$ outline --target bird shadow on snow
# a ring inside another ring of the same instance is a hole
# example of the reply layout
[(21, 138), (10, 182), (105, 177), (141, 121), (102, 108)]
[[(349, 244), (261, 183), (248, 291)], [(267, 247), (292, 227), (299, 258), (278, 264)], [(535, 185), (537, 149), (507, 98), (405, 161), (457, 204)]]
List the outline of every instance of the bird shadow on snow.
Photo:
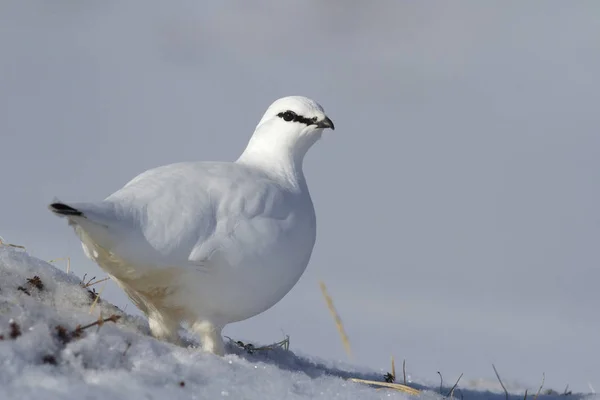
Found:
[[(280, 347), (276, 347), (265, 351), (256, 351), (250, 353), (230, 340), (226, 345), (226, 351), (228, 355), (234, 355), (245, 360), (250, 363), (264, 363), (289, 372), (301, 372), (313, 379), (330, 376), (345, 379), (356, 378), (365, 380), (384, 381), (384, 375), (372, 371), (368, 372), (351, 365), (344, 365), (345, 369), (341, 369), (324, 360), (313, 359), (295, 354), (292, 350), (286, 350)], [(492, 392), (488, 390), (478, 390), (456, 387), (452, 396), (450, 394), (454, 387), (445, 385), (434, 387), (410, 382), (410, 386), (422, 391), (433, 392), (445, 398), (476, 400), (524, 400), (537, 398), (539, 400), (577, 400), (585, 398), (589, 400), (597, 399), (592, 394), (574, 393), (568, 395), (560, 394), (545, 394), (543, 390), (536, 396), (537, 389), (528, 393), (526, 399), (524, 394), (517, 394), (509, 393), (508, 397), (504, 392)], [(193, 347), (200, 345), (191, 338), (184, 339), (184, 344)]]

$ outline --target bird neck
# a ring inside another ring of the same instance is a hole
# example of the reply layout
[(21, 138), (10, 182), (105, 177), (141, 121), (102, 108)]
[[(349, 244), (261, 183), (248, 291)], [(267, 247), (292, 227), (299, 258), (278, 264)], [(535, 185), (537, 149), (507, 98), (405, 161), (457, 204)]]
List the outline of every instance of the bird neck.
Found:
[(302, 168), (304, 157), (309, 149), (318, 139), (319, 134), (311, 135), (300, 135), (290, 132), (286, 132), (279, 130), (273, 132), (273, 127), (261, 125), (259, 125), (250, 140), (246, 148), (237, 161), (239, 163), (261, 169), (267, 174), (284, 181), (299, 189), (306, 187), (305, 179)]

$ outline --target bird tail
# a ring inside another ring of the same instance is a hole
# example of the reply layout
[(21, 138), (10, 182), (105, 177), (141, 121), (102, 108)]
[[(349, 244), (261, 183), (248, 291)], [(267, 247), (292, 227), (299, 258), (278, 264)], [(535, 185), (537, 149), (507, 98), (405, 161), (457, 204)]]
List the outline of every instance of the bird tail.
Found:
[(56, 202), (49, 205), (49, 209), (55, 214), (59, 216), (72, 217), (85, 217), (83, 212), (64, 203)]
[(51, 212), (56, 215), (67, 219), (69, 225), (73, 227), (77, 235), (83, 243), (84, 251), (89, 258), (94, 259), (93, 254), (96, 254), (105, 249), (112, 249), (115, 244), (115, 230), (118, 230), (118, 222), (111, 220), (111, 213), (106, 207), (101, 204), (87, 203), (71, 203), (71, 205), (61, 202), (55, 199), (48, 207)]

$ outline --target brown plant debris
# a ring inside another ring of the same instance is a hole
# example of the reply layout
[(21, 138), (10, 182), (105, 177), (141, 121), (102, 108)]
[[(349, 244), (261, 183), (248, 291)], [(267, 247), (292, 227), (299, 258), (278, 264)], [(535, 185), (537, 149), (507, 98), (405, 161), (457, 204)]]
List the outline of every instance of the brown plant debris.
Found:
[(114, 314), (109, 317), (103, 319), (101, 316), (95, 322), (88, 324), (84, 326), (79, 325), (75, 328), (74, 333), (81, 332), (84, 330), (89, 328), (95, 326), (101, 327), (105, 322), (111, 322), (116, 323), (121, 317), (121, 316)]
[(42, 359), (42, 361), (44, 364), (57, 365), (57, 361), (55, 356), (53, 355), (45, 355)]
[(395, 376), (388, 372), (384, 376), (384, 381), (388, 383), (394, 383), (395, 381)]
[(20, 336), (22, 335), (22, 333), (19, 324), (13, 321), (11, 321), (9, 327), (10, 325), (10, 331), (9, 335), (11, 339), (15, 339)]
[(60, 325), (55, 327), (56, 331), (57, 338), (64, 344), (66, 344), (73, 340), (81, 338), (83, 335), (85, 330), (91, 327), (96, 326), (100, 327), (106, 322), (111, 322), (115, 323), (122, 317), (114, 314), (109, 317), (103, 319), (101, 316), (96, 321), (89, 324), (83, 326), (77, 325), (75, 329), (71, 331)]
[(68, 331), (65, 327), (59, 325), (55, 327), (57, 337), (64, 345), (72, 340)]
[(21, 291), (30, 296), (31, 296), (29, 289), (25, 286), (37, 288), (40, 291), (44, 289), (44, 285), (40, 277), (36, 275), (35, 276), (26, 280), (26, 285), (24, 286), (19, 286), (18, 285), (17, 290)]
[(97, 300), (96, 299), (97, 297), (99, 302), (100, 299), (98, 298), (99, 296), (99, 295), (93, 287), (90, 291), (90, 289), (87, 289), (87, 291), (91, 301), (93, 302)]
[(44, 289), (44, 285), (40, 277), (36, 275), (32, 278), (28, 278), (27, 281), (28, 284), (36, 288), (41, 291), (42, 290)]
[(394, 383), (396, 380), (395, 363), (393, 355), (391, 358), (391, 372), (386, 373), (384, 376), (384, 381), (388, 383)]
[(17, 288), (18, 290), (23, 292), (29, 296), (31, 296), (30, 292), (24, 287), (22, 286), (20, 286)]

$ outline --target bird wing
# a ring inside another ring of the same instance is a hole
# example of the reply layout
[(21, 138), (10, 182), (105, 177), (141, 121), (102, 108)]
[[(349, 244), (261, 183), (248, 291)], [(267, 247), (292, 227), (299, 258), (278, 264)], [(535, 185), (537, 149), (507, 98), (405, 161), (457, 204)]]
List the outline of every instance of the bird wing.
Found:
[(204, 270), (216, 254), (224, 254), (218, 250), (227, 250), (228, 263), (232, 264), (243, 255), (234, 251), (240, 242), (253, 245), (257, 252), (269, 245), (269, 238), (276, 237), (282, 227), (279, 222), (289, 217), (289, 209), (281, 206), (284, 202), (285, 193), (260, 173), (233, 163), (211, 163), (201, 162), (172, 164), (147, 171), (131, 180), (124, 187), (98, 203), (54, 203), (69, 207), (55, 212), (68, 217), (85, 245), (86, 240), (106, 252), (103, 259), (115, 259), (119, 265), (135, 265), (137, 269), (144, 268), (155, 270), (161, 268), (188, 267)]

